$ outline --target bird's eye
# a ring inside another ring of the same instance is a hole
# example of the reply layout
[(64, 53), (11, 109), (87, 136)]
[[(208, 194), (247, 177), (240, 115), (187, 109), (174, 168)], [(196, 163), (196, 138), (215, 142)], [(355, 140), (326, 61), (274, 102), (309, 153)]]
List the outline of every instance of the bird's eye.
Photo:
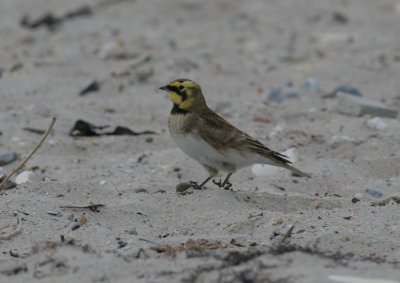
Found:
[(179, 88), (179, 90), (183, 90), (184, 88), (185, 87), (181, 85), (177, 88)]

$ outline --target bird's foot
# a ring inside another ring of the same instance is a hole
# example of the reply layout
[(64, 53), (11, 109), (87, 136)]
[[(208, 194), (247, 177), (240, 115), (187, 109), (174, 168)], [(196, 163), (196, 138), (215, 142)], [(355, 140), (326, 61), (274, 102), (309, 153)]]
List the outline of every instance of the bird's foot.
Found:
[(190, 183), (192, 188), (196, 190), (202, 190), (203, 188), (203, 186), (200, 186), (198, 183), (194, 181), (190, 181), (189, 183)]
[(226, 182), (224, 186), (222, 187), (226, 190), (230, 190), (232, 186), (233, 185), (229, 182)]
[(220, 188), (222, 187), (222, 180), (220, 179), (217, 181), (214, 179), (211, 181)]
[(212, 180), (214, 184), (218, 186), (220, 188), (224, 188), (225, 190), (229, 190), (232, 186), (233, 185), (229, 182), (222, 182), (222, 180), (220, 179), (217, 181), (214, 179)]

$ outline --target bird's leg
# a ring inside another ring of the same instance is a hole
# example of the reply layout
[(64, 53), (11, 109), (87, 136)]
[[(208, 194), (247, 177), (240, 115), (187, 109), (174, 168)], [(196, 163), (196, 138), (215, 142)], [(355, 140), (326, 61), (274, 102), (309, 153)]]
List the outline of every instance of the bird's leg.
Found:
[(224, 180), (223, 183), (221, 179), (217, 180), (219, 181), (213, 180), (213, 183), (217, 185), (219, 188), (223, 188), (227, 190), (231, 188), (230, 187), (233, 185), (229, 182), (229, 178), (231, 177), (232, 173), (228, 173), (228, 174)]
[(211, 181), (220, 188), (222, 187), (222, 180), (220, 179), (217, 181), (214, 179)]
[(224, 189), (229, 190), (232, 185), (229, 181), (230, 176), (231, 178), (232, 173), (228, 173), (227, 177), (225, 179), (222, 184), (222, 187), (224, 187)]
[(194, 189), (201, 190), (204, 185), (213, 177), (211, 176), (208, 177), (208, 178), (203, 181), (199, 186), (198, 183), (194, 181), (191, 181), (190, 183)]

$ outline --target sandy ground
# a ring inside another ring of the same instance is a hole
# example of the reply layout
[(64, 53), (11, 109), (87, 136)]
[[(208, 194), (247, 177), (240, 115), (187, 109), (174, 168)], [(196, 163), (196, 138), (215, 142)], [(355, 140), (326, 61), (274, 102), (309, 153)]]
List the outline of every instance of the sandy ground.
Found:
[[(0, 282), (179, 282), (356, 282), (338, 280), (336, 276), (350, 276), (368, 279), (378, 278), (400, 282), (400, 206), (392, 201), (383, 206), (371, 206), (372, 202), (400, 194), (400, 126), (399, 119), (381, 119), (387, 126), (383, 131), (367, 127), (370, 117), (349, 117), (336, 112), (337, 99), (322, 99), (323, 95), (340, 86), (351, 86), (360, 90), (366, 98), (380, 101), (395, 109), (400, 109), (400, 2), (393, 0), (321, 1), (317, 0), (223, 1), (115, 1), (41, 0), (27, 1), (1, 0), (0, 5), (0, 132), (0, 152), (15, 150), (25, 158), (41, 136), (22, 129), (26, 127), (46, 129), (52, 117), (58, 117), (54, 131), (25, 169), (33, 172), (29, 181), (1, 193), (0, 202)], [(312, 179), (294, 177), (282, 169), (271, 175), (254, 176), (250, 167), (237, 172), (232, 178), (233, 191), (227, 191), (210, 184), (206, 190), (177, 195), (174, 186), (183, 181), (204, 179), (207, 172), (176, 148), (168, 133), (167, 118), (171, 105), (165, 95), (156, 88), (179, 77), (191, 78), (201, 84), (210, 106), (234, 124), (279, 152), (294, 147), (299, 155), (295, 166), (314, 174)], [(146, 130), (157, 131), (157, 135), (84, 137), (76, 138), (69, 136), (69, 131), (79, 118), (97, 125), (125, 126), (137, 131)], [(90, 5), (93, 15), (72, 18), (51, 30), (44, 27), (28, 30), (19, 24), (24, 14), (34, 20), (50, 10), (57, 18), (84, 4)], [(297, 93), (298, 97), (264, 104), (272, 88)], [(80, 89), (89, 81), (96, 79), (100, 84), (100, 90), (79, 96)], [(61, 207), (68, 205), (87, 205), (91, 203), (105, 204), (95, 210)], [(308, 78), (316, 79), (321, 91), (303, 87)], [(382, 197), (375, 198), (366, 192), (367, 187), (382, 192)], [(9, 173), (18, 162), (1, 167), (0, 173)], [(361, 201), (352, 204), (354, 196)]]

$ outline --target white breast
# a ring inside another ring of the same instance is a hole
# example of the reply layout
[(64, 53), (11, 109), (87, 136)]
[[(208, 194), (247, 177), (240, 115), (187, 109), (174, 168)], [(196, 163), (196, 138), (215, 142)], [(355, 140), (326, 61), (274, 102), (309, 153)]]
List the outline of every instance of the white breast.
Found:
[(221, 153), (202, 139), (200, 137), (196, 137), (192, 135), (177, 135), (173, 137), (178, 147), (189, 156), (202, 164), (210, 166), (219, 170), (226, 171), (232, 171), (226, 168), (232, 166), (236, 169), (243, 167), (248, 166), (258, 161), (259, 157), (254, 154), (248, 154), (244, 155), (235, 150), (228, 151), (224, 154)]

